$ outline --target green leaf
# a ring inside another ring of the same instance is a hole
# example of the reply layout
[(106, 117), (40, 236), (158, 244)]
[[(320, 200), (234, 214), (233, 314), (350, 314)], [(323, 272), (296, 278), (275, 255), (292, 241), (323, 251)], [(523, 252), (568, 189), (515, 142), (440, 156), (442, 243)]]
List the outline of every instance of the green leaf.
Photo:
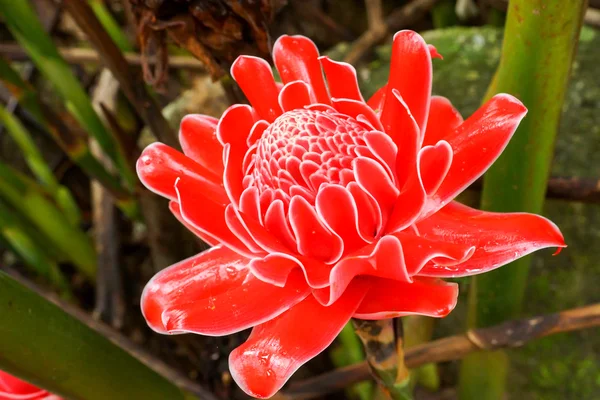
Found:
[(10, 0), (0, 0), (0, 13), (7, 27), (15, 38), (26, 51), (41, 72), (52, 84), (65, 103), (66, 108), (78, 121), (97, 141), (100, 146), (113, 162), (129, 186), (133, 188), (136, 182), (136, 178), (132, 168), (129, 164), (120, 143), (112, 137), (93, 108), (87, 93), (72, 72), (69, 66), (61, 56), (48, 34), (44, 30), (31, 5), (29, 0), (16, 1)]
[(0, 311), (3, 321), (0, 327), (0, 369), (33, 383), (56, 394), (69, 399), (94, 400), (129, 400), (133, 399), (156, 400), (179, 400), (195, 398), (183, 391), (102, 335), (29, 289), (24, 287), (4, 273), (0, 272)]
[(29, 178), (0, 162), (0, 198), (6, 201), (35, 227), (46, 240), (38, 245), (50, 246), (67, 260), (73, 263), (88, 279), (95, 281), (96, 275), (96, 255), (90, 239), (86, 234), (72, 225), (61, 211), (47, 196), (43, 189)]
[(76, 203), (69, 190), (60, 184), (47, 164), (35, 143), (23, 125), (11, 113), (7, 112), (4, 107), (0, 106), (0, 119), (13, 139), (19, 147), (30, 169), (36, 177), (44, 186), (53, 197), (69, 221), (74, 226), (78, 226), (81, 220), (81, 213)]

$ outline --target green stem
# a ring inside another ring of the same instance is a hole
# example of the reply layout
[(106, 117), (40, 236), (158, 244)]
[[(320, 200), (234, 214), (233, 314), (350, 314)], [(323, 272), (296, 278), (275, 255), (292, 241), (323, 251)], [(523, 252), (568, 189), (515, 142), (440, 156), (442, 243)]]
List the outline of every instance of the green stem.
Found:
[(113, 17), (102, 0), (89, 0), (90, 6), (98, 19), (111, 38), (117, 45), (121, 51), (126, 52), (135, 51), (130, 41), (125, 34), (123, 30), (116, 20)]
[[(330, 352), (330, 356), (335, 367), (343, 367), (363, 361), (365, 357), (361, 342), (354, 330), (352, 323), (348, 322), (338, 336), (338, 346), (333, 348)], [(366, 381), (352, 385), (345, 390), (349, 398), (357, 398), (361, 400), (369, 400), (372, 398), (373, 388), (372, 382)]]
[[(502, 212), (523, 211), (541, 214), (557, 130), (572, 61), (575, 54), (583, 17), (588, 2), (584, 0), (512, 0), (509, 5), (500, 65), (493, 82), (493, 91), (514, 94), (528, 107), (529, 112), (503, 154), (490, 169), (485, 177), (482, 195), (482, 209)], [(520, 313), (531, 258), (526, 257), (500, 269), (473, 278), (469, 302), (469, 315), (470, 327), (487, 327), (515, 317)], [(508, 364), (503, 353), (494, 353), (483, 356), (469, 357), (462, 363), (460, 381), (460, 400), (494, 400), (502, 398)]]
[(56, 394), (70, 399), (103, 400), (107, 399), (122, 400), (130, 399), (159, 400), (167, 399), (180, 400), (193, 398), (108, 339), (34, 292), (24, 287), (0, 271), (0, 313), (4, 321), (0, 330), (0, 369), (33, 383)]

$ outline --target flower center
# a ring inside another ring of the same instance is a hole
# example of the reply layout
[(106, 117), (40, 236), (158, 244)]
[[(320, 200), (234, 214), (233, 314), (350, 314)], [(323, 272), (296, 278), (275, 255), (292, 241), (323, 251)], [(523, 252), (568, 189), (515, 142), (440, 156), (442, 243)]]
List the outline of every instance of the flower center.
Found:
[(247, 172), (245, 187), (256, 186), (260, 193), (274, 191), (275, 197), (287, 201), (292, 195), (301, 195), (312, 203), (320, 186), (325, 183), (339, 184), (345, 186), (354, 180), (352, 161), (359, 156), (372, 156), (364, 140), (364, 134), (369, 131), (365, 126), (349, 116), (328, 111), (297, 109), (285, 113), (275, 120), (263, 133), (256, 145), (256, 152), (252, 155), (253, 162)]

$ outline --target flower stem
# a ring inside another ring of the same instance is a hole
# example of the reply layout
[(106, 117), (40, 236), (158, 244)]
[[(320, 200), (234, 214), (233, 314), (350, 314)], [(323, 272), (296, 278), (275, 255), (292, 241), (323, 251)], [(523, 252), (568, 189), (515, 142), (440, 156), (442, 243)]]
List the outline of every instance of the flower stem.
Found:
[(404, 362), (403, 333), (402, 325), (400, 320), (386, 319), (377, 321), (353, 320), (356, 331), (365, 348), (366, 358), (371, 370), (372, 374), (377, 382), (386, 393), (394, 400), (408, 400), (413, 399), (409, 383), (410, 379), (409, 372)]

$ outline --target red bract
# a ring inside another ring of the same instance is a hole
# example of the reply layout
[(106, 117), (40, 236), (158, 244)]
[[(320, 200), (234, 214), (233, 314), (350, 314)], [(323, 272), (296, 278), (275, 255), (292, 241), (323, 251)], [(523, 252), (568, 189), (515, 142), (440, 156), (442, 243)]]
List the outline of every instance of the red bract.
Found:
[(136, 164), (140, 178), (147, 187), (171, 200), (171, 210), (188, 228), (215, 247), (158, 273), (147, 286), (142, 297), (142, 311), (150, 326), (159, 333), (193, 332), (208, 335), (225, 335), (254, 327), (247, 342), (232, 352), (229, 359), (232, 376), (247, 394), (263, 398), (273, 395), (297, 368), (327, 347), (350, 318), (377, 319), (416, 314), (442, 318), (456, 306), (458, 286), (438, 278), (466, 276), (491, 270), (541, 248), (566, 246), (558, 228), (542, 216), (520, 213), (501, 214), (479, 211), (452, 201), (456, 196), (485, 172), (504, 149), (527, 110), (516, 98), (505, 94), (495, 96), (465, 121), (444, 97), (431, 97), (431, 57), (438, 53), (413, 31), (401, 31), (394, 36), (390, 80), (366, 103), (361, 96), (353, 66), (319, 56), (317, 48), (308, 38), (283, 36), (274, 44), (273, 57), (283, 85), (275, 81), (268, 63), (255, 57), (239, 57), (232, 67), (232, 74), (252, 105), (232, 105), (219, 120), (198, 114), (184, 117), (179, 134), (184, 154), (159, 143), (148, 146)]
[(0, 400), (61, 400), (61, 398), (51, 394), (44, 390), (40, 389), (5, 372), (0, 371)]

